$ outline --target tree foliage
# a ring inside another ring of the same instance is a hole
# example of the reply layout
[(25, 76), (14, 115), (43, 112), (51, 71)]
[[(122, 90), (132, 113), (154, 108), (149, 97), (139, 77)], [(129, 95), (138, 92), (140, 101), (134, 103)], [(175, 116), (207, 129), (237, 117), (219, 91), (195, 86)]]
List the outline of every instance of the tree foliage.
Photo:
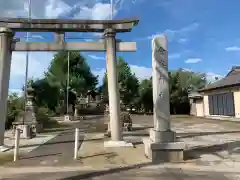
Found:
[(143, 108), (146, 112), (148, 112), (153, 110), (153, 100), (152, 83), (152, 78), (148, 79), (144, 79), (140, 84), (139, 89), (139, 97), (136, 104), (139, 106), (142, 106), (139, 108)]
[(24, 108), (23, 108), (24, 103), (24, 99), (19, 97), (16, 93), (11, 93), (13, 94), (9, 94), (7, 102), (7, 119), (5, 124), (5, 128), (8, 129), (11, 127), (12, 123), (18, 115), (23, 112)]
[(33, 82), (32, 87), (35, 91), (36, 97), (35, 96), (36, 104), (39, 106), (48, 108), (53, 111), (55, 110), (59, 102), (60, 96), (60, 90), (58, 86), (51, 85), (48, 81), (47, 77), (42, 79), (36, 80), (37, 81)]
[[(92, 74), (91, 70), (84, 57), (82, 56), (77, 52), (69, 52), (69, 84), (70, 90), (71, 90), (77, 93), (77, 95), (86, 94), (88, 90), (94, 89), (98, 83), (98, 81), (97, 77)], [(46, 77), (49, 83), (56, 86), (61, 90), (65, 92), (67, 88), (68, 74), (68, 53), (67, 51), (63, 51), (56, 54), (53, 59), (47, 73), (46, 72)]]
[(195, 91), (204, 87), (206, 83), (206, 75), (202, 73), (196, 73), (188, 71), (184, 71), (180, 69), (178, 71), (174, 71), (169, 73), (170, 96), (171, 112), (175, 114), (177, 113), (181, 113), (185, 114), (185, 113), (189, 112), (189, 101), (188, 96), (190, 92)]
[[(38, 107), (45, 112), (53, 112), (57, 113), (61, 107), (66, 107), (66, 99), (68, 96), (68, 103), (74, 105), (76, 101), (76, 96), (86, 95), (89, 90), (95, 90), (98, 83), (98, 77), (93, 74), (84, 57), (80, 54), (76, 52), (70, 52), (69, 55), (70, 60), (68, 65), (68, 53), (69, 52), (63, 51), (56, 54), (53, 58), (47, 71), (42, 79), (30, 80), (27, 86), (31, 86), (35, 91), (36, 96), (35, 99)], [(145, 79), (140, 82), (134, 73), (132, 72), (130, 67), (126, 61), (121, 56), (117, 60), (118, 83), (120, 94), (120, 98), (123, 105), (134, 105), (139, 110), (141, 109), (146, 112), (152, 111), (153, 107), (152, 78)], [(171, 109), (171, 113), (184, 114), (189, 113), (189, 101), (188, 96), (190, 92), (203, 88), (207, 83), (205, 74), (186, 71), (181, 69), (169, 72), (170, 105)], [(16, 116), (23, 111), (23, 97), (19, 97), (15, 94), (10, 94), (8, 100), (8, 120), (6, 123), (6, 127), (10, 127)], [(106, 104), (108, 101), (108, 88), (107, 71), (103, 78), (102, 86), (97, 89), (103, 96)], [(69, 65), (69, 89), (67, 89), (68, 76), (68, 67)], [(67, 90), (69, 93), (67, 97)]]
[[(131, 69), (128, 64), (122, 57), (119, 57), (117, 61), (117, 62), (118, 82), (120, 94), (120, 98), (123, 104), (129, 104), (134, 101), (134, 100), (138, 95), (139, 82), (138, 79), (135, 74), (131, 72)], [(105, 73), (103, 80), (103, 89), (102, 91), (104, 95), (104, 99), (107, 100), (108, 98), (108, 90), (107, 73)]]

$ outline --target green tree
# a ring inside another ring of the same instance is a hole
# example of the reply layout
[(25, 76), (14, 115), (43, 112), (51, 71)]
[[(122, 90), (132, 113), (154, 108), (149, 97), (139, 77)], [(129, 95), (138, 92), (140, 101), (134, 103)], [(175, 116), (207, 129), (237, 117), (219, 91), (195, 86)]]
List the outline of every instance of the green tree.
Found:
[[(131, 72), (131, 68), (129, 66), (127, 62), (126, 63), (122, 57), (118, 57), (117, 62), (118, 80), (120, 94), (120, 98), (123, 103), (124, 104), (126, 105), (131, 104), (138, 95), (139, 82), (137, 78), (134, 73)], [(107, 100), (108, 98), (108, 91), (107, 73), (105, 73), (103, 80), (103, 86), (102, 91), (104, 95), (104, 99)]]
[(108, 83), (107, 78), (107, 74), (106, 71), (103, 77), (103, 83), (100, 87), (99, 89), (101, 92), (103, 96), (103, 99), (104, 103), (108, 103), (109, 98), (108, 97)]
[(11, 93), (13, 94), (9, 94), (7, 102), (7, 119), (5, 124), (5, 128), (8, 129), (12, 126), (12, 122), (14, 122), (17, 116), (21, 114), (19, 113), (22, 113), (24, 108), (23, 107), (24, 103), (24, 99), (20, 97), (15, 93)]
[[(170, 96), (170, 100), (171, 112), (175, 114), (178, 113), (183, 113), (185, 114), (189, 112), (189, 101), (188, 96), (190, 92), (195, 91), (204, 87), (206, 83), (206, 75), (203, 73), (198, 73), (186, 71), (180, 69), (176, 71), (169, 72), (169, 80)], [(152, 81), (151, 77), (150, 79), (146, 79), (141, 82), (139, 88), (139, 97), (137, 98), (136, 105), (140, 106), (141, 105), (145, 112), (147, 111), (151, 111), (153, 108), (152, 82)]]
[(44, 107), (48, 108), (53, 111), (55, 111), (57, 106), (58, 106), (60, 98), (60, 91), (58, 87), (58, 86), (51, 85), (46, 78), (41, 79), (37, 80), (32, 83), (32, 87), (35, 91), (35, 95), (36, 104), (40, 107)]
[[(86, 94), (88, 90), (93, 89), (95, 89), (97, 84), (98, 84), (97, 76), (94, 76), (91, 70), (84, 57), (82, 56), (77, 52), (69, 52), (69, 91), (70, 93), (68, 97), (69, 97), (69, 103), (73, 104), (76, 99), (74, 96), (75, 93), (78, 96)], [(68, 52), (66, 51), (61, 51), (55, 55), (52, 61), (47, 73), (46, 74), (46, 78), (50, 85), (58, 88), (59, 89), (59, 93), (61, 97), (64, 101), (66, 104), (66, 98), (68, 75)]]
[(169, 73), (169, 78), (170, 94), (170, 98), (171, 112), (175, 114), (178, 113), (185, 113), (189, 112), (189, 101), (188, 96), (190, 92), (195, 91), (204, 87), (207, 81), (206, 80), (206, 75), (203, 73), (197, 73), (188, 71), (184, 71), (181, 69), (177, 70), (179, 71), (173, 71)]
[(137, 107), (142, 109), (146, 112), (152, 111), (153, 109), (153, 100), (152, 83), (152, 78), (148, 79), (144, 79), (143, 81), (141, 81), (139, 88), (139, 97), (137, 98), (138, 100), (136, 101), (136, 105)]

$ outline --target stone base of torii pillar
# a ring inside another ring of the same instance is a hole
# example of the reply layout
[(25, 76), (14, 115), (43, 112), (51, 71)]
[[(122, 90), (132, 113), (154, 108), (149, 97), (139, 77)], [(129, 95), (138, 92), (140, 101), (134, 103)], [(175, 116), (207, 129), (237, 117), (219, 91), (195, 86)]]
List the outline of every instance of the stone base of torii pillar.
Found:
[(145, 146), (145, 154), (148, 158), (152, 160), (153, 163), (170, 162), (178, 162), (183, 160), (183, 153), (185, 146), (185, 144), (181, 142), (176, 142), (176, 132), (171, 131), (170, 118), (170, 101), (169, 88), (168, 65), (168, 44), (167, 37), (161, 35), (153, 38), (152, 43), (152, 69), (153, 73), (152, 74), (153, 92), (154, 114), (154, 128), (149, 131), (150, 138), (144, 138), (143, 142)]

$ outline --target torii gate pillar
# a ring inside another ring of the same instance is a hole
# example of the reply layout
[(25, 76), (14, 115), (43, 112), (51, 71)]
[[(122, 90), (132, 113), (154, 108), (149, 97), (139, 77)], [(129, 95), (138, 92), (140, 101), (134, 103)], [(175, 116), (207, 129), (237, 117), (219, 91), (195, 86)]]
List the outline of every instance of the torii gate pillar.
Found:
[(132, 143), (128, 143), (124, 141), (123, 142), (122, 133), (122, 127), (120, 119), (120, 97), (118, 83), (117, 63), (116, 54), (116, 32), (112, 29), (106, 29), (104, 36), (105, 36), (106, 48), (106, 55), (107, 61), (106, 59), (107, 69), (108, 88), (109, 100), (110, 121), (111, 137), (111, 141), (104, 142), (104, 147), (118, 147), (133, 146)]
[(0, 114), (2, 119), (0, 119), (0, 151), (4, 151), (8, 149), (4, 146), (5, 121), (6, 123), (7, 113), (7, 103), (9, 84), (10, 75), (11, 59), (12, 52), (11, 49), (11, 45), (13, 38), (14, 34), (11, 29), (5, 28), (0, 28), (0, 84), (1, 82), (0, 91)]

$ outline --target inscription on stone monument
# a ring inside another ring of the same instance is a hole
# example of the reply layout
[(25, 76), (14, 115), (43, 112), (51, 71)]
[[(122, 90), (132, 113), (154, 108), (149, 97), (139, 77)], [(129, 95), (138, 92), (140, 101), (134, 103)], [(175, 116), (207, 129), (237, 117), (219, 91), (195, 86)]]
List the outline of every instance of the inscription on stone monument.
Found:
[(169, 118), (169, 109), (170, 111), (169, 102), (169, 94), (168, 73), (168, 57), (167, 44), (164, 36), (158, 36), (154, 38), (152, 42), (153, 54), (152, 68), (153, 70), (153, 91), (154, 111), (154, 115), (155, 129), (158, 130), (167, 130), (169, 127), (169, 121), (167, 121)]

